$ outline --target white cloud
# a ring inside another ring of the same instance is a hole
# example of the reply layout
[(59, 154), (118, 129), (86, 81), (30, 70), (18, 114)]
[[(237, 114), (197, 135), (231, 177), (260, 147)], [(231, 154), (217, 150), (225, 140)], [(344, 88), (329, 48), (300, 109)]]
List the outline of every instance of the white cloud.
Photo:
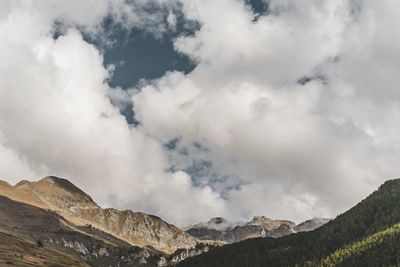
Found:
[[(397, 121), (400, 117), (396, 76), (400, 63), (396, 52), (400, 39), (397, 30), (400, 22), (394, 11), (398, 4), (392, 1), (327, 1), (269, 0), (269, 14), (256, 19), (250, 7), (240, 0), (181, 0), (182, 10), (187, 18), (199, 21), (203, 27), (192, 36), (181, 36), (174, 41), (175, 48), (195, 60), (199, 65), (188, 75), (173, 71), (137, 90), (123, 91), (108, 86), (105, 82), (112, 74), (103, 64), (102, 57), (97, 48), (85, 42), (76, 27), (102, 37), (101, 22), (108, 15), (130, 27), (144, 28), (157, 36), (177, 21), (171, 18), (150, 14), (142, 8), (146, 1), (135, 1), (129, 7), (122, 1), (59, 2), (55, 1), (0, 1), (0, 74), (0, 160), (10, 167), (0, 169), (0, 176), (14, 182), (23, 176), (61, 175), (80, 185), (102, 203), (154, 213), (176, 223), (189, 223), (206, 220), (214, 216), (225, 216), (233, 220), (256, 215), (297, 220), (318, 216), (333, 216), (351, 206), (369, 193), (384, 180), (396, 176), (397, 159), (400, 155)], [(185, 171), (166, 171), (172, 168), (185, 170), (195, 160), (208, 161), (211, 174), (200, 175), (194, 183)], [(131, 128), (117, 108), (130, 104), (131, 98), (140, 126)], [(166, 17), (180, 6), (177, 1), (153, 1), (165, 9)], [(53, 41), (51, 34), (55, 20), (62, 22), (65, 28), (64, 35)], [(178, 149), (168, 151), (161, 145), (179, 136)], [(305, 76), (317, 78), (303, 85), (296, 82)]]
[[(0, 45), (0, 56), (2, 60), (0, 64), (0, 109), (1, 157), (4, 164), (0, 176), (14, 182), (21, 178), (35, 178), (49, 174), (67, 177), (91, 194), (103, 204), (146, 211), (160, 215), (173, 222), (181, 223), (204, 218), (210, 214), (216, 215), (223, 212), (223, 204), (218, 195), (207, 188), (195, 188), (191, 186), (189, 176), (183, 172), (171, 173), (165, 171), (169, 166), (160, 143), (139, 129), (131, 128), (115, 106), (111, 104), (108, 96), (113, 95), (115, 99), (121, 98), (104, 83), (110, 74), (103, 66), (102, 56), (96, 48), (84, 41), (80, 33), (72, 28), (54, 41), (50, 33), (54, 19), (64, 19), (76, 23), (96, 27), (96, 23), (105, 14), (101, 8), (97, 17), (81, 19), (82, 11), (78, 6), (71, 10), (66, 6), (38, 1), (24, 2), (30, 4), (19, 6), (0, 22), (0, 35), (5, 39)], [(30, 9), (40, 3), (40, 8)], [(81, 8), (87, 10), (85, 3)]]
[[(183, 1), (187, 16), (199, 20), (203, 26), (194, 36), (178, 38), (175, 47), (200, 63), (193, 72), (186, 76), (176, 73), (167, 75), (134, 97), (135, 111), (145, 130), (165, 142), (179, 135), (185, 145), (201, 141), (209, 150), (209, 158), (218, 172), (242, 180), (242, 188), (229, 191), (227, 199), (228, 214), (233, 217), (257, 214), (299, 220), (314, 216), (333, 216), (350, 207), (373, 190), (384, 180), (396, 176), (396, 159), (399, 155), (396, 119), (399, 115), (395, 76), (396, 69), (400, 62), (395, 57), (396, 37), (389, 34), (400, 22), (390, 10), (396, 10), (394, 2), (316, 1), (270, 1), (269, 16), (260, 17), (255, 23), (251, 10), (241, 1)], [(303, 86), (296, 82), (304, 76), (321, 77)]]

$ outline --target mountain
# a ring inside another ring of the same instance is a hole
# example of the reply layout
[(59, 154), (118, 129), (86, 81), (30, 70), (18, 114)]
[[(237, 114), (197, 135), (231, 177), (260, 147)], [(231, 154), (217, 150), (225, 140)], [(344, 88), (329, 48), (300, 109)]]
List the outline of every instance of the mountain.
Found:
[(50, 176), (35, 182), (24, 180), (13, 186), (4, 181), (0, 181), (0, 265), (31, 266), (173, 266), (184, 259), (193, 256), (206, 252), (223, 243), (212, 241), (200, 241), (177, 227), (166, 222), (156, 216), (130, 210), (102, 209), (90, 196), (66, 179)]
[(207, 240), (226, 241), (225, 237), (232, 229), (241, 224), (237, 223), (232, 223), (221, 217), (217, 217), (209, 220), (210, 221), (200, 223), (186, 227), (186, 232), (195, 237), (201, 240)]
[[(10, 265), (19, 266), (116, 266), (120, 265), (131, 266), (137, 266), (142, 263), (148, 266), (155, 266), (162, 255), (163, 254), (153, 249), (146, 249), (132, 246), (129, 244), (97, 229), (93, 229), (90, 227), (79, 227), (71, 223), (57, 213), (17, 201), (12, 200), (4, 196), (0, 196), (0, 266), (6, 266)], [(120, 257), (124, 254), (124, 258)]]
[[(200, 241), (187, 233), (155, 216), (133, 212), (129, 210), (103, 209), (87, 194), (67, 180), (55, 177), (47, 177), (36, 182), (22, 181), (14, 186), (0, 180), (0, 266), (177, 266), (355, 266), (400, 266), (400, 179), (387, 181), (376, 191), (348, 211), (331, 220), (315, 218), (296, 225), (292, 222), (283, 220), (275, 220), (262, 216), (257, 216), (247, 223), (232, 223), (222, 218), (214, 218), (207, 222), (191, 226), (186, 232), (195, 229), (206, 229), (212, 231), (199, 234), (199, 237), (220, 240), (222, 235), (225, 241)], [(265, 238), (246, 238), (262, 236)]]
[(314, 231), (297, 233), (279, 238), (259, 238), (246, 240), (241, 242), (216, 248), (198, 256), (184, 260), (177, 266), (300, 266), (399, 266), (400, 260), (400, 179), (386, 181), (379, 189), (348, 211), (340, 215)]
[(232, 223), (221, 217), (213, 218), (207, 222), (196, 224), (186, 228), (186, 232), (196, 237), (201, 240), (213, 240), (231, 243), (239, 242), (247, 239), (261, 237), (272, 237), (276, 238), (298, 232), (309, 231), (313, 230), (323, 225), (329, 221), (329, 219), (315, 218), (308, 220), (297, 225), (293, 222), (285, 220), (275, 220), (262, 216), (255, 216), (250, 222), (244, 223)]
[(307, 220), (299, 224), (294, 227), (294, 232), (306, 232), (314, 230), (329, 222), (330, 220), (331, 219), (323, 218), (318, 218), (316, 217), (309, 220)]
[(215, 230), (220, 231), (226, 231), (230, 230), (236, 226), (242, 224), (240, 223), (234, 223), (230, 222), (224, 218), (220, 217), (215, 217), (206, 222), (202, 222), (197, 224), (186, 227), (185, 228), (187, 232), (191, 229), (200, 229), (202, 228)]
[(172, 253), (176, 250), (182, 248), (186, 249), (193, 248), (199, 241), (194, 237), (173, 225), (169, 224), (158, 217), (139, 212), (133, 212), (129, 210), (122, 211), (110, 208), (104, 209), (97, 205), (90, 196), (74, 185), (68, 180), (52, 176), (48, 176), (36, 182), (32, 182), (24, 180), (12, 187), (3, 183), (3, 187), (0, 187), (0, 193), (9, 197), (17, 201), (21, 201), (41, 208), (45, 208), (54, 211), (78, 226), (90, 225), (127, 242), (132, 245), (142, 247), (150, 246), (160, 251), (167, 253)]

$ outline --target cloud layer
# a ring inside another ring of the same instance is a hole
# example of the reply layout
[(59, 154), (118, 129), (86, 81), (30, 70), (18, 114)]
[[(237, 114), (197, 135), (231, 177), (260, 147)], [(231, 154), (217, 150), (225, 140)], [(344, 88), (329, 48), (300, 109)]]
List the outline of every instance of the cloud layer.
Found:
[[(149, 13), (146, 1), (134, 1), (132, 5), (121, 1), (56, 2), (52, 1), (5, 1), (0, 1), (0, 95), (0, 175), (8, 181), (44, 176), (49, 174), (67, 177), (91, 194), (102, 204), (151, 212), (178, 224), (187, 224), (217, 216), (238, 220), (254, 215), (300, 220), (316, 216), (334, 216), (353, 205), (383, 181), (397, 176), (397, 161), (400, 151), (397, 122), (400, 116), (396, 74), (400, 65), (400, 59), (396, 52), (400, 39), (397, 31), (400, 20), (395, 12), (400, 6), (393, 1), (355, 1), (345, 0), (327, 1), (269, 0), (266, 15), (257, 16), (246, 1), (218, 0), (154, 1), (150, 4), (169, 10), (166, 19)], [(198, 21), (202, 27), (192, 36), (183, 35), (174, 41), (175, 49), (188, 56), (198, 65), (190, 74), (171, 72), (138, 88), (125, 92), (108, 86), (107, 81), (112, 75), (112, 68), (103, 66), (103, 58), (99, 49), (83, 40), (81, 31), (102, 37), (101, 23), (106, 16), (111, 16), (129, 28), (139, 28), (157, 35), (173, 26), (173, 11), (178, 8), (189, 19)], [(132, 104), (139, 124), (136, 128), (128, 124), (119, 109), (125, 104)], [(53, 39), (55, 21), (63, 25), (62, 36)]]

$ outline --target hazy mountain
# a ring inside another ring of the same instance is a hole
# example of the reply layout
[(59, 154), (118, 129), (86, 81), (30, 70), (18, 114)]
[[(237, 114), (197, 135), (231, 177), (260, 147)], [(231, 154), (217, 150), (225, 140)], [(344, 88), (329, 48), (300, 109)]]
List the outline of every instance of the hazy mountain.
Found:
[(209, 220), (210, 221), (200, 223), (186, 227), (185, 226), (186, 232), (197, 238), (201, 240), (206, 240), (227, 241), (225, 237), (232, 229), (241, 223), (232, 223), (221, 217), (217, 217)]
[(295, 226), (294, 229), (295, 232), (304, 232), (311, 231), (329, 222), (332, 219), (322, 218), (316, 218), (315, 216), (315, 218), (308, 220), (305, 221)]
[(219, 217), (211, 219), (207, 222), (196, 224), (186, 228), (187, 232), (201, 240), (216, 240), (229, 243), (233, 243), (252, 238), (263, 237), (273, 237), (275, 238), (284, 236), (293, 233), (313, 230), (321, 226), (329, 221), (329, 219), (315, 218), (308, 220), (297, 225), (293, 222), (286, 220), (275, 220), (262, 216), (256, 216), (249, 222), (234, 223), (230, 222), (223, 218)]
[(220, 217), (215, 217), (206, 222), (204, 222), (192, 225), (184, 228), (188, 231), (191, 229), (197, 229), (204, 228), (221, 231), (228, 231), (238, 225), (245, 224), (243, 223), (235, 222), (237, 223), (230, 222), (224, 218)]
[[(278, 238), (260, 238), (247, 240), (237, 243), (216, 248), (198, 256), (184, 260), (177, 266), (216, 266), (220, 267), (227, 266), (399, 266), (400, 259), (400, 180), (392, 180), (383, 184), (379, 189), (348, 211), (314, 231), (298, 233)], [(300, 226), (308, 230), (309, 221)]]

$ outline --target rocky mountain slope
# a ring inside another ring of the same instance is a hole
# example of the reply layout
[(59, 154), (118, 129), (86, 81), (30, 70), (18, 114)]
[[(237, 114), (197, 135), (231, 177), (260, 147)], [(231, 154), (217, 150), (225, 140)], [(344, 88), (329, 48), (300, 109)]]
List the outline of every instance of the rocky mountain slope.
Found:
[(100, 207), (93, 201), (91, 197), (67, 180), (56, 177), (45, 177), (37, 182), (21, 181), (13, 187), (4, 183), (0, 187), (0, 194), (10, 197), (11, 199), (54, 211), (78, 226), (90, 225), (102, 231), (110, 234), (135, 246), (145, 247), (150, 246), (155, 248), (160, 251), (167, 253), (172, 253), (176, 250), (182, 248), (186, 249), (193, 248), (199, 241), (194, 237), (181, 230), (173, 225), (167, 223), (158, 217), (138, 212), (133, 212), (129, 210), (122, 211), (114, 209), (104, 209)]
[(293, 222), (285, 220), (275, 220), (262, 216), (255, 216), (250, 222), (244, 223), (232, 223), (223, 218), (218, 217), (214, 218), (207, 222), (194, 225), (187, 228), (187, 232), (201, 240), (217, 240), (232, 243), (239, 242), (247, 239), (261, 237), (272, 237), (277, 238), (294, 233), (313, 230), (323, 225), (329, 221), (329, 219), (315, 218), (308, 220), (297, 225)]
[[(203, 253), (220, 244), (219, 242), (202, 242), (178, 228), (155, 216), (128, 210), (122, 211), (114, 209), (103, 209), (95, 203), (91, 197), (67, 180), (55, 177), (47, 177), (35, 182), (23, 180), (14, 186), (0, 180), (0, 266), (12, 265), (17, 266), (173, 266), (185, 258)], [(7, 241), (12, 245), (8, 250)]]
[(184, 260), (177, 266), (216, 266), (220, 267), (229, 266), (396, 266), (400, 265), (400, 229), (399, 225), (400, 219), (400, 179), (385, 182), (379, 189), (348, 211), (321, 227), (313, 231), (297, 233), (279, 238), (260, 238), (247, 240), (237, 243), (216, 248), (198, 256)]
[(142, 264), (148, 266), (158, 266), (158, 261), (165, 255), (153, 249), (135, 247), (104, 232), (90, 227), (78, 227), (55, 212), (12, 200), (4, 196), (0, 196), (0, 267), (9, 265), (18, 266), (116, 266), (120, 265), (129, 266), (137, 266)]

